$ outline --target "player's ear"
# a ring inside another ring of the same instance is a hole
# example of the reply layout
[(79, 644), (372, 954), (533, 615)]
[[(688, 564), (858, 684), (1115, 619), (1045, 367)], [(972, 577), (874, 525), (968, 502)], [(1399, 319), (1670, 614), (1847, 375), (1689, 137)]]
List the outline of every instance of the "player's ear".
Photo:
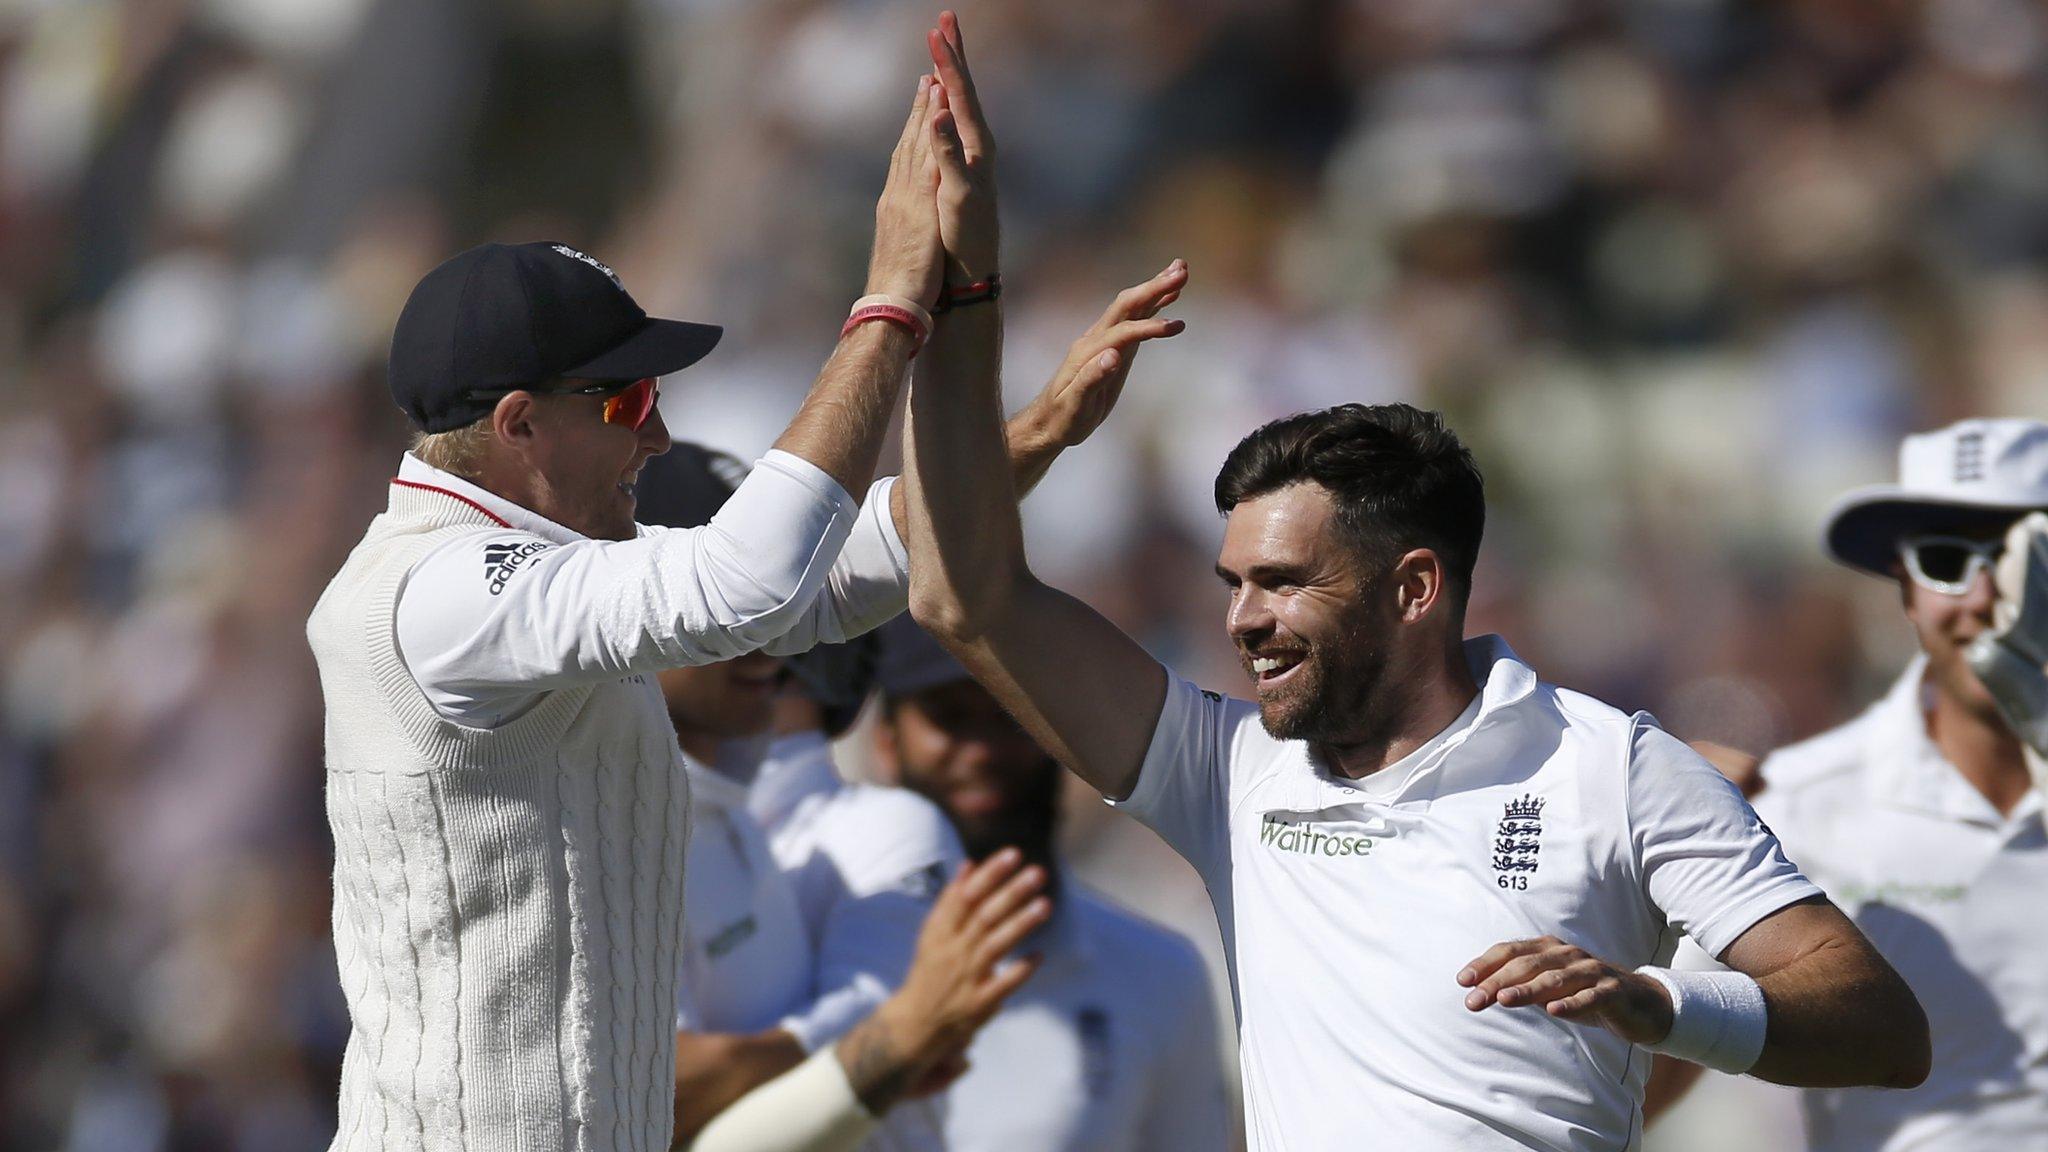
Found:
[(536, 433), (535, 420), (537, 412), (536, 398), (530, 392), (514, 391), (498, 401), (491, 415), (492, 428), (498, 438), (513, 446), (523, 446), (531, 441)]
[(1391, 572), (1391, 585), (1399, 618), (1404, 622), (1415, 622), (1428, 614), (1445, 596), (1443, 564), (1433, 549), (1419, 548), (1408, 551), (1397, 559)]

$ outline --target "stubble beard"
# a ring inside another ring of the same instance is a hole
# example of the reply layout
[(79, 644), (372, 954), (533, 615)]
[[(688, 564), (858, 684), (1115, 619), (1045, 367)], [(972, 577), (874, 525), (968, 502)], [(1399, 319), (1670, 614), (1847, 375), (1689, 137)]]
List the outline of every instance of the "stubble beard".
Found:
[(1351, 660), (1334, 662), (1328, 653), (1313, 647), (1304, 655), (1298, 682), (1276, 697), (1260, 696), (1261, 722), (1273, 738), (1324, 744), (1352, 743), (1359, 731), (1370, 726), (1369, 704), (1383, 676), (1387, 656), (1377, 646), (1360, 646)]

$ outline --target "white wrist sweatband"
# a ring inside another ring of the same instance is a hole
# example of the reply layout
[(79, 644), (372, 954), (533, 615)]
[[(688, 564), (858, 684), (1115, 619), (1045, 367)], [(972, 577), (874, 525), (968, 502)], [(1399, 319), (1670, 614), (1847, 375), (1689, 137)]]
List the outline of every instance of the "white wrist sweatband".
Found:
[(1642, 1047), (1730, 1074), (1743, 1074), (1755, 1065), (1765, 1046), (1767, 1018), (1766, 1002), (1759, 984), (1746, 974), (1733, 971), (1687, 971), (1644, 966), (1635, 973), (1654, 979), (1669, 991), (1673, 1005), (1673, 1023), (1665, 1039)]
[(851, 1152), (876, 1128), (877, 1120), (857, 1098), (835, 1049), (829, 1048), (819, 1051), (792, 1070), (756, 1088), (714, 1117), (689, 1146), (691, 1152)]

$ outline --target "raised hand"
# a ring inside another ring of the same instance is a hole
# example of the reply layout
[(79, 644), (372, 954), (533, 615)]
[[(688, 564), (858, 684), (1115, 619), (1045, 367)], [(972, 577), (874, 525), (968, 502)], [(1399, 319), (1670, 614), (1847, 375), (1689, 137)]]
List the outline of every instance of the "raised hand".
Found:
[(931, 154), (933, 140), (932, 119), (940, 104), (938, 85), (929, 74), (919, 78), (910, 113), (892, 155), (884, 188), (876, 206), (876, 227), (866, 292), (899, 295), (929, 308), (937, 299), (945, 266), (937, 209), (938, 168)]
[(1102, 316), (1071, 345), (1067, 357), (1042, 391), (1011, 422), (1013, 439), (1020, 430), (1048, 448), (1062, 449), (1083, 443), (1107, 418), (1120, 396), (1140, 346), (1147, 340), (1172, 337), (1184, 329), (1185, 321), (1157, 319), (1157, 313), (1177, 299), (1188, 280), (1188, 266), (1177, 258), (1154, 277), (1119, 294)]
[(1576, 946), (1547, 936), (1496, 944), (1457, 973), (1457, 984), (1469, 988), (1464, 1005), (1476, 1013), (1496, 1004), (1506, 1008), (1540, 1007), (1554, 1017), (1605, 1028), (1633, 1044), (1655, 1044), (1671, 1033), (1673, 1008), (1669, 992), (1656, 980), (1610, 965)]
[(2034, 512), (2020, 519), (2007, 533), (2004, 550), (1994, 570), (1995, 589), (1994, 624), (1968, 646), (1964, 655), (1991, 694), (2009, 725), (2034, 754), (2027, 760), (2037, 786), (2048, 792), (2048, 672), (2048, 557), (2048, 514)]
[(1008, 849), (963, 870), (945, 887), (925, 921), (911, 967), (898, 991), (840, 1043), (839, 1055), (856, 1094), (876, 1116), (902, 1097), (938, 1090), (965, 1070), (964, 1053), (977, 1031), (1038, 968), (1036, 958), (1005, 959), (1011, 950), (1050, 916), (1050, 901), (1040, 894), (1047, 878), (1042, 867), (1026, 866), (1016, 849)]
[(999, 235), (995, 180), (995, 142), (976, 94), (956, 15), (947, 10), (940, 15), (938, 26), (928, 31), (927, 40), (941, 90), (931, 121), (932, 151), (938, 173), (939, 231), (947, 254), (947, 282), (962, 286), (983, 280), (998, 270)]

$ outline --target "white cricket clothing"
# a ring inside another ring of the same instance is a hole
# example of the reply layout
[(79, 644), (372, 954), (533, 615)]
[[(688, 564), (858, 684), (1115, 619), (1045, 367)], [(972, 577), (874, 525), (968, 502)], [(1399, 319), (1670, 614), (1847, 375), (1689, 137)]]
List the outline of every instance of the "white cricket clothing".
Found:
[(945, 814), (929, 801), (905, 789), (849, 783), (840, 777), (824, 734), (813, 732), (784, 737), (772, 743), (748, 790), (748, 806), (767, 833), (776, 861), (794, 888), (804, 924), (819, 946), (817, 988), (821, 1002), (804, 1018), (787, 1022), (809, 1050), (835, 1040), (888, 996), (907, 973), (925, 917), (938, 893), (966, 857)]
[(1923, 658), (1916, 659), (1885, 697), (1852, 722), (1767, 757), (1757, 808), (1803, 869), (1842, 907), (1913, 988), (1929, 1018), (1934, 1056), (1929, 1080), (1912, 1090), (1862, 1088), (1801, 1091), (1813, 1152), (2008, 1152), (2048, 1148), (2048, 843), (2041, 794), (2032, 789), (2010, 815), (2002, 815), (1945, 760), (1926, 732)]
[(1042, 954), (1043, 965), (979, 1033), (968, 1051), (970, 1070), (949, 1090), (944, 1133), (949, 1152), (1222, 1152), (1231, 1144), (1230, 1104), (1208, 972), (1189, 941), (1086, 890), (1066, 873), (1051, 922), (1021, 948)]
[(591, 540), (407, 454), (396, 483), (419, 490), (439, 490), (496, 520), (498, 531), (465, 533), (443, 542), (419, 562), (401, 590), (397, 616), (398, 647), (415, 679), (443, 716), (473, 728), (493, 728), (534, 705), (547, 690), (598, 678), (721, 661), (758, 649), (782, 656), (861, 634), (897, 614), (908, 604), (908, 558), (887, 507), (892, 477), (876, 482), (863, 511), (823, 470), (792, 454), (771, 449), (708, 524), (692, 530), (639, 526), (636, 540)]
[(1249, 1145), (1255, 1152), (1319, 1152), (1358, 1148), (1609, 1150), (1638, 1147), (1650, 1056), (1608, 1032), (1525, 1009), (1466, 1010), (1455, 973), (1495, 943), (1552, 934), (1624, 969), (1668, 961), (1681, 930), (1720, 950), (1769, 914), (1820, 892), (1793, 867), (1732, 784), (1651, 720), (1540, 681), (1496, 636), (1466, 642), (1481, 695), (1472, 721), (1388, 772), (1406, 777), (1389, 797), (1321, 769), (1304, 742), (1271, 738), (1254, 703), (1226, 699), (1174, 677), (1134, 792), (1121, 806), (1158, 831), (1202, 875), (1219, 918), (1238, 1008)]
[[(817, 948), (812, 1002), (781, 1022), (809, 1051), (823, 1049), (852, 1029), (900, 986), (914, 957), (923, 922), (940, 890), (965, 859), (958, 838), (944, 814), (928, 800), (904, 789), (847, 783), (838, 773), (823, 733), (811, 732), (774, 741), (748, 789), (748, 805), (763, 826), (778, 865), (794, 887), (796, 904)], [(939, 1117), (943, 1098), (902, 1101), (885, 1116), (871, 1149), (944, 1149)]]
[(803, 1009), (811, 999), (814, 973), (812, 945), (788, 881), (778, 867), (763, 832), (746, 809), (746, 789), (685, 755), (693, 797), (685, 877), (686, 908), (675, 1024), (679, 1031), (746, 1034), (776, 1027), (785, 1016)]

